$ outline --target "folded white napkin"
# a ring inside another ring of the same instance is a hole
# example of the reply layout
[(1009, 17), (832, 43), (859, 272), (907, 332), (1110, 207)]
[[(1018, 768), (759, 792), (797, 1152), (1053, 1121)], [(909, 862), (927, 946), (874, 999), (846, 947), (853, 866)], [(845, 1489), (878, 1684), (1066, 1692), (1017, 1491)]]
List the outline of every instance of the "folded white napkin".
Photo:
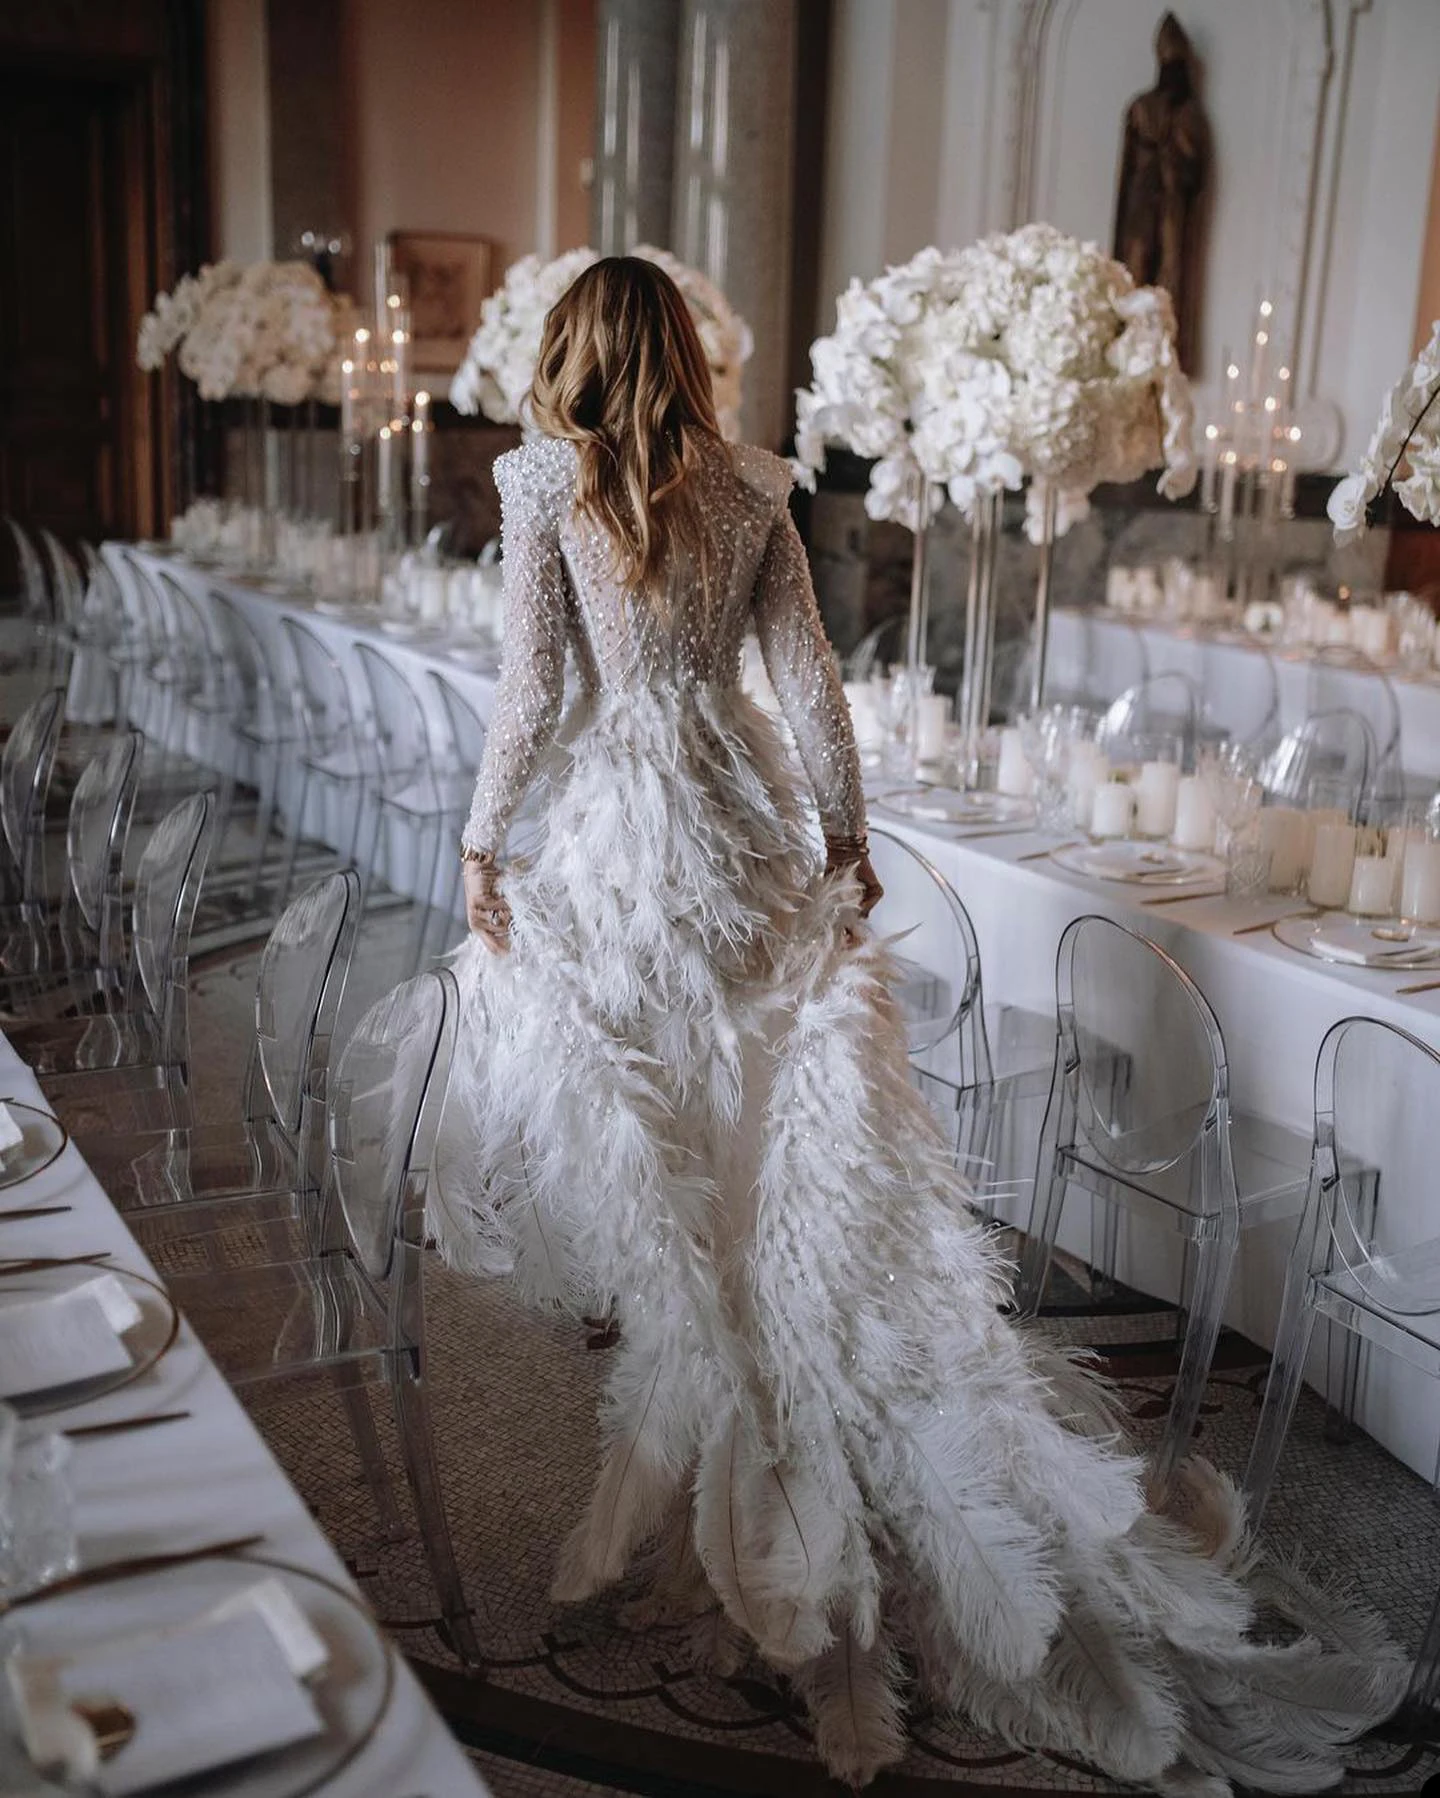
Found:
[(1436, 958), (1440, 953), (1426, 941), (1389, 945), (1376, 944), (1370, 948), (1325, 938), (1317, 938), (1318, 945), (1326, 959), (1345, 965), (1379, 967), (1400, 963), (1408, 965), (1413, 961), (1418, 965)]
[(4, 1102), (0, 1102), (0, 1161), (23, 1143), (23, 1129)]
[[(6, 1667), (28, 1755), (41, 1772), (91, 1782), (110, 1798), (121, 1798), (182, 1777), (292, 1745), (321, 1733), (324, 1724), (303, 1682), (325, 1668), (329, 1651), (282, 1580), (269, 1576), (185, 1624), (113, 1638), (63, 1656), (13, 1655)], [(102, 1764), (91, 1728), (72, 1706), (122, 1706), (135, 1720), (131, 1739)]]
[(143, 1312), (115, 1274), (99, 1273), (61, 1291), (38, 1292), (17, 1281), (0, 1302), (0, 1399), (42, 1390), (119, 1371), (131, 1365), (132, 1355), (122, 1335), (140, 1321)]

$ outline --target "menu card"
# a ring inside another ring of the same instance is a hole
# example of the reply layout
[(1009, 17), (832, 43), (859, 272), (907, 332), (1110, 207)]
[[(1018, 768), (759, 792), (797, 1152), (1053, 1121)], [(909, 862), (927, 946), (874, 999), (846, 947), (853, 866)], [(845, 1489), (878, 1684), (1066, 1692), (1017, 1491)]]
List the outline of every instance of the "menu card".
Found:
[(38, 1291), (18, 1277), (0, 1291), (0, 1399), (35, 1392), (117, 1372), (131, 1366), (132, 1356), (122, 1334), (141, 1320), (141, 1309), (115, 1274), (102, 1273), (59, 1291)]
[[(268, 1578), (184, 1625), (111, 1639), (62, 1657), (15, 1656), (8, 1668), (28, 1752), (38, 1767), (88, 1779), (108, 1798), (123, 1798), (205, 1770), (283, 1749), (321, 1734), (326, 1726), (302, 1680), (321, 1671), (329, 1659), (323, 1642), (283, 1582)], [(71, 1742), (76, 1705), (112, 1712), (118, 1705), (133, 1721), (133, 1735), (97, 1766), (92, 1744), (88, 1768), (77, 1767)]]

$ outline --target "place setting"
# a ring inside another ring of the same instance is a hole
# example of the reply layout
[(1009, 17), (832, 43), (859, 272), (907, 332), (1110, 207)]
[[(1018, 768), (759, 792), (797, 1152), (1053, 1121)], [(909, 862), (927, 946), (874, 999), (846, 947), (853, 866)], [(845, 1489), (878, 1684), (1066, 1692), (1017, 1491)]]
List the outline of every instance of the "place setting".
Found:
[(56, 1117), (43, 1109), (8, 1097), (0, 1100), (0, 1218), (30, 1208), (24, 1206), (12, 1207), (4, 1196), (52, 1165), (62, 1154), (69, 1141), (68, 1132)]

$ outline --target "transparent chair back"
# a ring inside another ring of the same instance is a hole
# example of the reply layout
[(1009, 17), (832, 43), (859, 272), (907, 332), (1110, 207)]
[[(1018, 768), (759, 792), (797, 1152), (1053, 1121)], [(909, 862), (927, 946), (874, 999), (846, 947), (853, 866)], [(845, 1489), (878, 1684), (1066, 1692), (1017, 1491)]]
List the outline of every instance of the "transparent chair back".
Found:
[(21, 876), (25, 897), (38, 877), (45, 804), (63, 722), (64, 690), (57, 687), (39, 696), (19, 715), (0, 754), (0, 822), (7, 847)]
[(1282, 737), (1261, 768), (1261, 782), (1270, 798), (1303, 807), (1312, 781), (1321, 777), (1354, 789), (1357, 802), (1363, 803), (1371, 793), (1377, 762), (1377, 749), (1371, 725), (1361, 713), (1347, 708), (1313, 715)]
[(139, 732), (122, 732), (88, 763), (78, 779), (70, 807), (67, 834), (67, 861), (71, 889), (84, 923), (97, 934), (102, 932), (120, 897), (124, 853), (138, 782), (142, 741)]
[(189, 939), (209, 848), (212, 801), (210, 793), (199, 793), (181, 801), (158, 822), (137, 865), (132, 917), (132, 953), (140, 994), (162, 1027), (170, 1022), (171, 1002), (177, 983), (182, 986), (188, 974)]
[(212, 638), (205, 612), (188, 588), (161, 569), (158, 578), (173, 654), (186, 685), (209, 704), (219, 704), (223, 695), (223, 660)]
[(1115, 759), (1125, 759), (1132, 747), (1142, 739), (1163, 736), (1180, 738), (1185, 766), (1193, 765), (1202, 712), (1200, 689), (1189, 675), (1178, 670), (1151, 675), (1121, 694), (1106, 710), (1096, 737)]
[(84, 573), (85, 589), (83, 608), (88, 633), (105, 645), (117, 644), (124, 632), (125, 616), (122, 596), (114, 571), (89, 541), (81, 539), (78, 546)]
[(42, 528), (40, 535), (50, 567), (52, 593), (56, 620), (72, 633), (80, 631), (83, 608), (84, 584), (74, 557), (52, 532)]
[(1398, 697), (1389, 676), (1363, 653), (1345, 646), (1326, 645), (1315, 652), (1307, 668), (1307, 716), (1344, 710), (1358, 713), (1366, 720), (1374, 740), (1377, 771), (1401, 765), (1401, 716)]
[[(1241, 652), (1231, 645), (1203, 642), (1200, 648), (1202, 715), (1204, 726), (1241, 744), (1267, 746), (1276, 740), (1280, 711), (1280, 691), (1277, 665), (1269, 650), (1257, 642)], [(1243, 674), (1237, 679), (1237, 655), (1243, 654)]]
[[(891, 953), (899, 965), (900, 977), (895, 996), (905, 1017), (909, 1052), (927, 1066), (944, 1045), (953, 1045), (958, 1057), (961, 1022), (976, 1009), (980, 990), (980, 958), (973, 925), (960, 899), (943, 875), (917, 850), (899, 836), (872, 826), (869, 836), (871, 862), (885, 894), (869, 920), (879, 936), (899, 939), (891, 944)], [(937, 1073), (958, 1074), (959, 1066), (935, 1065)]]
[(363, 674), (370, 704), (369, 728), (362, 735), (372, 759), (372, 772), (389, 785), (399, 784), (430, 771), (430, 744), (422, 706), (408, 681), (388, 658), (364, 642), (355, 644), (355, 653)]
[(26, 615), (35, 624), (49, 625), (55, 618), (49, 583), (42, 560), (29, 534), (12, 518), (6, 522), (16, 549), (21, 578), (23, 607)]
[(328, 1036), (341, 1000), (360, 915), (360, 882), (354, 870), (346, 869), (325, 877), (290, 903), (273, 928), (262, 953), (256, 991), (256, 1044), (259, 1068), (273, 1115), (292, 1140), (300, 1131), (303, 1103), (318, 1051), (328, 1047)]
[(297, 713), (310, 752), (321, 756), (354, 747), (356, 736), (350, 687), (343, 670), (322, 639), (302, 622), (287, 616), (280, 622), (298, 674)]
[(1207, 1124), (1214, 1120), (1224, 1087), (1224, 1043), (1212, 1010), (1189, 978), (1158, 946), (1106, 919), (1093, 916), (1074, 921), (1062, 937), (1059, 988), (1061, 1027), (1070, 1064), (1077, 1072), (1076, 1136), (1085, 1159), (1126, 1177), (1153, 1175), (1179, 1163), (1197, 1147)]
[(212, 588), (209, 592), (209, 602), (216, 633), (223, 647), (223, 659), (232, 699), (239, 714), (257, 735), (268, 741), (279, 733), (280, 721), (270, 660), (263, 643), (244, 614), (224, 593)]
[(478, 772), (484, 752), (487, 732), (485, 723), (469, 700), (441, 673), (431, 670), (429, 678), (440, 699), (451, 742), (453, 769)]
[(328, 1138), (334, 1191), (355, 1256), (372, 1279), (385, 1280), (391, 1273), (409, 1209), (423, 1212), (424, 1194), (456, 1036), (459, 1000), (453, 973), (444, 969), (429, 971), (401, 984), (370, 1008), (358, 1022), (331, 1075)]

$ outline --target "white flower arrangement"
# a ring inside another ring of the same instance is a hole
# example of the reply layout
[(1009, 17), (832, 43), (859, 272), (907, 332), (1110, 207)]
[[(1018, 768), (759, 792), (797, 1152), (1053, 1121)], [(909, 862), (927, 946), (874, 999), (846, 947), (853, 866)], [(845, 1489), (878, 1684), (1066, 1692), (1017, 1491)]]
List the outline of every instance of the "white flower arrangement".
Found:
[(1038, 537), (1045, 495), (1056, 491), (1058, 533), (1085, 514), (1090, 490), (1100, 482), (1132, 480), (1159, 465), (1161, 494), (1178, 499), (1194, 485), (1193, 406), (1188, 382), (1176, 361), (1174, 308), (1163, 289), (1138, 287), (1122, 264), (1045, 224), (1032, 224), (950, 253), (931, 247), (867, 284), (855, 279), (837, 302), (837, 329), (812, 345), (813, 384), (797, 393), (796, 466), (799, 479), (812, 489), (830, 443), (875, 460), (865, 505), (870, 516), (915, 525), (919, 475), (931, 481), (934, 509), (948, 496), (968, 517), (978, 495), (1032, 484), (1026, 500), (1030, 535)]
[[(1391, 485), (1407, 510), (1420, 522), (1440, 525), (1440, 384), (1440, 323), (1438, 319), (1418, 357), (1387, 395), (1359, 469), (1337, 482), (1326, 505), (1339, 543), (1353, 542), (1367, 530), (1372, 506)], [(1403, 466), (1408, 472), (1395, 479)]]
[(158, 295), (154, 310), (141, 321), (136, 360), (147, 371), (157, 368), (175, 351), (181, 371), (195, 381), (203, 398), (262, 397), (289, 406), (323, 393), (351, 307), (347, 297), (332, 295), (310, 263), (294, 261), (239, 265), (228, 261), (203, 267), (197, 276), (184, 276), (170, 295)]
[[(587, 247), (571, 251), (547, 262), (532, 254), (511, 265), (500, 288), (483, 303), (480, 324), (451, 383), (450, 400), (460, 413), (481, 413), (498, 423), (518, 424), (534, 378), (546, 314), (582, 271), (599, 259), (599, 253)], [(646, 244), (632, 252), (657, 264), (673, 279), (686, 300), (710, 366), (716, 412), (725, 437), (739, 437), (743, 366), (754, 348), (750, 328), (711, 281), (664, 250)]]

